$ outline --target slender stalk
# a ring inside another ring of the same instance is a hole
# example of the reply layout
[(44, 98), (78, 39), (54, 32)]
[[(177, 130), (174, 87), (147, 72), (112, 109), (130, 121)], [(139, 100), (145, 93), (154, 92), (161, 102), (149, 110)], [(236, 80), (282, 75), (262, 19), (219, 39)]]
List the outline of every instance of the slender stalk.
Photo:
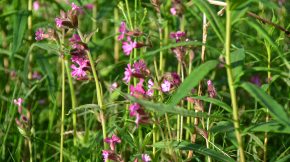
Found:
[(30, 137), (26, 140), (28, 140), (29, 150), (30, 158), (30, 162), (34, 161), (33, 160), (32, 151), (32, 147), (31, 138)]
[(77, 142), (77, 133), (76, 124), (77, 120), (76, 119), (77, 117), (75, 107), (76, 109), (76, 98), (73, 84), (72, 79), (71, 72), (68, 61), (66, 59), (65, 62), (65, 67), (68, 79), (69, 86), (70, 90), (71, 98), (72, 107), (73, 127), (73, 138), (74, 146), (76, 146)]
[[(103, 138), (106, 138), (106, 125), (104, 117), (103, 109), (104, 111), (105, 107), (103, 105), (102, 96), (102, 92), (98, 77), (97, 76), (94, 62), (92, 58), (91, 53), (87, 50), (86, 49), (86, 53), (89, 59), (92, 70), (93, 76), (95, 81), (95, 85), (97, 94), (97, 101), (98, 105), (100, 108), (100, 117), (102, 128)], [(106, 150), (107, 146), (107, 145), (104, 141), (104, 147)]]
[[(116, 34), (114, 41), (115, 39), (114, 44), (114, 59), (115, 63), (118, 62), (119, 58), (119, 50), (120, 46), (119, 48), (118, 36)], [(114, 22), (115, 22), (119, 22), (119, 16), (118, 11), (115, 7), (114, 12)], [(118, 33), (118, 25), (115, 25), (115, 33)], [(118, 23), (114, 23), (116, 24)]]
[(62, 99), (61, 104), (61, 131), (60, 152), (60, 162), (64, 161), (63, 160), (63, 148), (64, 138), (63, 140), (64, 136), (64, 116), (65, 100), (65, 71), (64, 60), (65, 59), (61, 58), (61, 62), (62, 76), (62, 94), (61, 101)]
[(128, 4), (128, 0), (125, 0), (127, 13), (128, 17), (129, 25), (130, 25), (130, 29), (133, 30), (133, 26), (130, 13), (130, 9)]
[[(270, 87), (271, 77), (271, 70), (270, 72), (271, 64), (271, 49), (268, 43), (266, 41), (265, 44), (266, 42), (267, 56), (268, 56), (267, 60), (268, 66), (267, 65), (268, 70), (267, 74), (267, 78), (269, 86), (267, 92), (269, 96), (271, 93)], [(266, 162), (267, 160), (267, 152), (268, 138), (268, 134), (269, 133), (265, 132), (264, 137), (264, 152), (263, 161)], [(266, 112), (266, 119), (265, 119), (267, 123), (269, 120), (269, 110), (267, 107)]]
[[(210, 121), (209, 123), (209, 117), (208, 117), (207, 120), (206, 131), (208, 132), (208, 136), (206, 142), (206, 147), (209, 148), (210, 136), (209, 129), (209, 125)], [(212, 103), (210, 103), (208, 112), (208, 116), (209, 116), (210, 116), (211, 113)], [(208, 162), (211, 162), (212, 161), (210, 156), (207, 156), (207, 158)]]
[(235, 129), (235, 133), (238, 144), (238, 148), (239, 152), (238, 161), (243, 162), (245, 162), (244, 150), (243, 148), (242, 137), (240, 132), (240, 128), (238, 111), (238, 107), (236, 95), (236, 90), (234, 86), (234, 82), (232, 72), (230, 55), (231, 37), (231, 11), (230, 2), (231, 1), (227, 0), (226, 15), (226, 37), (225, 52), (226, 50), (225, 58), (227, 66), (226, 67), (228, 82), (232, 104), (233, 112), (233, 120)]
[[(28, 23), (28, 31), (29, 35), (28, 36), (28, 40), (30, 40), (31, 42), (32, 38), (32, 16), (31, 13), (28, 17), (28, 21), (27, 19)], [(31, 12), (32, 12), (32, 0), (28, 0), (28, 11)]]

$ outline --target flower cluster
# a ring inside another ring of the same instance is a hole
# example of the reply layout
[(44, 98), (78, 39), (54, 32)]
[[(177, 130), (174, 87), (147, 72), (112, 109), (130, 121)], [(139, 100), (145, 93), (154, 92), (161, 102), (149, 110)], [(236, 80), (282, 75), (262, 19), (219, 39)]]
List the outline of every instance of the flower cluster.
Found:
[(25, 109), (25, 112), (22, 105), (24, 101), (22, 98), (17, 98), (19, 99), (14, 99), (13, 101), (16, 106), (17, 104), (18, 110), (18, 112), (20, 116), (20, 118), (15, 118), (15, 121), (18, 127), (23, 130), (26, 131), (27, 131), (29, 127), (30, 113), (29, 111)]
[(80, 37), (78, 34), (74, 34), (69, 40), (69, 41), (71, 45), (72, 49), (70, 52), (71, 56), (72, 54), (71, 60), (73, 64), (71, 66), (72, 70), (71, 75), (79, 80), (87, 79), (87, 75), (86, 70), (87, 72), (90, 68), (89, 60), (88, 59), (86, 54), (86, 50), (88, 50), (88, 48), (86, 44), (82, 42)]
[(102, 153), (104, 161), (112, 160), (115, 161), (119, 162), (123, 161), (121, 155), (120, 155), (116, 153), (115, 144), (117, 143), (121, 143), (121, 139), (117, 136), (114, 133), (111, 138), (108, 137), (104, 139), (104, 142), (108, 143), (110, 146), (110, 150), (102, 150)]
[[(118, 39), (119, 41), (123, 41), (122, 43), (122, 47), (123, 51), (126, 56), (129, 56), (134, 49), (135, 48), (139, 48), (145, 45), (141, 44), (143, 43), (139, 43), (135, 41), (132, 41), (131, 36), (141, 36), (142, 34), (141, 32), (137, 30), (133, 31), (128, 31), (126, 28), (126, 24), (125, 22), (121, 22), (119, 29), (119, 34)], [(125, 38), (126, 36), (126, 41), (124, 40)]]
[(173, 73), (165, 73), (162, 78), (161, 87), (161, 91), (165, 93), (169, 92), (174, 89), (178, 87), (180, 85), (181, 81), (180, 76), (175, 72), (171, 72)]

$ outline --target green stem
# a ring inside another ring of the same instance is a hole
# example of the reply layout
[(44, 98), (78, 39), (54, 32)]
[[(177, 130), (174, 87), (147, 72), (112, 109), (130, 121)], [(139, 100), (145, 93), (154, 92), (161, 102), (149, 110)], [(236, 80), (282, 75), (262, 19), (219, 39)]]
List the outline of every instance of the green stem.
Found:
[[(271, 73), (270, 69), (271, 67), (271, 50), (270, 45), (266, 42), (265, 41), (266, 46), (268, 59), (267, 62), (268, 60), (268, 64), (267, 69), (268, 67), (267, 77), (269, 86), (267, 92), (270, 96), (271, 92), (270, 89)], [(266, 162), (267, 160), (267, 152), (268, 138), (268, 134), (269, 133), (265, 132), (264, 137), (264, 154), (263, 161)], [(267, 107), (266, 112), (266, 119), (265, 119), (267, 123), (269, 120), (269, 110)]]
[[(87, 50), (86, 49), (86, 53), (89, 59), (92, 70), (93, 76), (95, 81), (95, 85), (97, 94), (97, 102), (100, 108), (100, 117), (102, 128), (103, 138), (106, 138), (106, 125), (103, 110), (104, 112), (105, 108), (103, 105), (102, 98), (102, 92), (98, 77), (97, 76), (95, 67), (94, 62), (92, 58), (91, 53)], [(106, 150), (107, 146), (107, 145), (104, 141), (104, 147)]]
[(133, 26), (130, 13), (130, 9), (128, 4), (128, 0), (125, 0), (127, 13), (130, 27), (130, 30), (133, 30)]
[(61, 133), (60, 150), (60, 162), (64, 161), (63, 160), (63, 146), (64, 140), (63, 142), (64, 134), (64, 113), (65, 109), (64, 111), (65, 105), (65, 71), (64, 60), (65, 59), (61, 58), (61, 62), (62, 74), (62, 94), (61, 101), (62, 99), (61, 104)]
[(28, 138), (29, 151), (30, 157), (30, 162), (34, 161), (33, 160), (32, 153), (32, 145), (31, 140), (32, 139)]
[(77, 121), (76, 119), (77, 117), (75, 107), (76, 109), (76, 98), (73, 84), (72, 79), (71, 72), (68, 61), (66, 59), (65, 62), (65, 66), (68, 79), (69, 86), (70, 90), (71, 98), (72, 107), (73, 127), (73, 136), (74, 134), (73, 138), (74, 146), (76, 146), (77, 142), (77, 136), (76, 121)]
[(244, 162), (245, 162), (244, 150), (243, 148), (242, 137), (240, 131), (239, 117), (238, 112), (238, 108), (236, 94), (236, 90), (234, 86), (234, 82), (232, 72), (230, 55), (231, 37), (231, 11), (230, 0), (227, 0), (226, 15), (226, 40), (225, 49), (226, 51), (225, 58), (227, 66), (226, 67), (228, 82), (232, 104), (233, 110), (233, 119), (235, 131), (236, 138), (238, 143), (239, 156), (237, 161)]

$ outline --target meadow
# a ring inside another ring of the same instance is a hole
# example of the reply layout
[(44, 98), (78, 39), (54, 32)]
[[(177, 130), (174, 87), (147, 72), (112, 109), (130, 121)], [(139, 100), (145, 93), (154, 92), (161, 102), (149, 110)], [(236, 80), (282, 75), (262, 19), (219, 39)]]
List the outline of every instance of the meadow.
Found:
[(54, 161), (114, 162), (196, 162), (285, 162), (290, 161), (290, 69), (290, 3), (284, 0), (98, 0), (0, 0), (0, 9), (0, 161), (43, 162)]

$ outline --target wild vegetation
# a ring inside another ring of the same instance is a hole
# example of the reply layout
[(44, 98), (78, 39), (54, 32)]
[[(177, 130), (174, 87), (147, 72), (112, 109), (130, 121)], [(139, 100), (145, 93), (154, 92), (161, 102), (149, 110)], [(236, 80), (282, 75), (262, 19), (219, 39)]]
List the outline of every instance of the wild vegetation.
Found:
[(115, 161), (119, 162), (178, 161), (218, 161), (227, 162), (264, 161), (290, 161), (290, 128), (289, 111), (290, 59), (289, 45), (290, 29), (290, 3), (285, 0), (228, 0), (224, 1), (210, 0), (73, 0), (1, 0), (0, 5), (0, 61), (0, 145), (0, 161)]

